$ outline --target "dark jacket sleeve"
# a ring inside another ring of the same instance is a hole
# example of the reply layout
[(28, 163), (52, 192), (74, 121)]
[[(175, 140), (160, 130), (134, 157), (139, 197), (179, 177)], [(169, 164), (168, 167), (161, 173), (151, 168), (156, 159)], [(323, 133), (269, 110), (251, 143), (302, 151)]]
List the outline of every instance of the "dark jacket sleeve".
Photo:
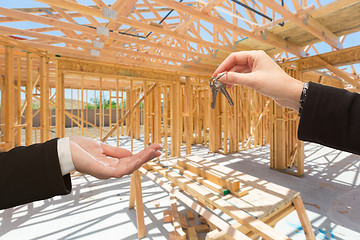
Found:
[(17, 147), (7, 152), (0, 153), (0, 191), (1, 195), (0, 200), (0, 209), (9, 208), (18, 205), (48, 198), (50, 198), (56, 195), (64, 195), (71, 192), (71, 185), (70, 174), (63, 176), (60, 168), (57, 150), (57, 143), (58, 139), (54, 139), (44, 143), (31, 145), (26, 147)]
[(360, 154), (360, 94), (349, 92), (345, 90), (326, 86), (310, 82), (307, 92), (307, 96), (300, 119), (298, 131), (298, 138), (301, 140), (313, 142), (317, 143), (337, 149), (357, 154)]

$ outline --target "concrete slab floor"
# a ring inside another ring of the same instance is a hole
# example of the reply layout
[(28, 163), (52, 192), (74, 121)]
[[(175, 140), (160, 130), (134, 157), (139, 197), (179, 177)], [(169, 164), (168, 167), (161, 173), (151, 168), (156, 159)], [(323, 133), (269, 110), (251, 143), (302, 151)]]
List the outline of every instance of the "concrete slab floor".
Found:
[[(300, 178), (269, 169), (269, 147), (267, 146), (229, 155), (215, 154), (209, 154), (207, 148), (203, 146), (193, 146), (192, 153), (205, 158), (251, 175), (264, 179), (300, 192), (316, 235), (317, 239), (360, 239), (360, 176), (360, 156), (335, 150), (315, 144), (307, 143), (305, 147), (305, 178)], [(128, 205), (130, 182), (129, 175), (120, 179), (99, 180), (90, 176), (79, 175), (72, 178), (73, 190), (71, 194), (35, 202), (4, 210), (0, 210), (0, 240), (28, 239), (137, 239), (136, 220), (135, 209), (129, 210)], [(168, 193), (146, 177), (142, 177), (143, 195), (145, 210), (145, 220), (147, 235), (144, 239), (168, 239), (168, 232), (172, 230), (172, 224), (163, 222), (163, 211), (170, 208)], [(276, 229), (295, 239), (305, 239), (300, 223), (294, 211), (277, 224)], [(120, 140), (121, 147), (130, 148), (129, 138), (123, 136)], [(135, 141), (135, 152), (143, 149), (143, 142)], [(184, 214), (187, 207), (180, 203), (179, 211)], [(154, 207), (154, 199), (161, 203), (159, 208)], [(230, 221), (229, 217), (218, 212), (224, 219)], [(116, 144), (115, 140), (109, 140), (108, 144)], [(201, 240), (206, 237), (202, 233)]]

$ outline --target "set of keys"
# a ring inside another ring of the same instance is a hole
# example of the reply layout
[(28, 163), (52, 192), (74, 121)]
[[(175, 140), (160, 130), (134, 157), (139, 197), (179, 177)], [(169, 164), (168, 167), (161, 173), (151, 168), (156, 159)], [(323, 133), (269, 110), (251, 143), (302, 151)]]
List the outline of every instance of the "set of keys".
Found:
[(227, 91), (226, 88), (226, 84), (225, 84), (218, 80), (227, 72), (225, 72), (220, 75), (216, 77), (211, 78), (210, 81), (210, 87), (212, 91), (212, 97), (211, 108), (215, 110), (215, 106), (217, 97), (217, 93), (220, 92), (226, 97), (231, 107), (232, 105), (233, 107), (234, 103), (231, 97)]

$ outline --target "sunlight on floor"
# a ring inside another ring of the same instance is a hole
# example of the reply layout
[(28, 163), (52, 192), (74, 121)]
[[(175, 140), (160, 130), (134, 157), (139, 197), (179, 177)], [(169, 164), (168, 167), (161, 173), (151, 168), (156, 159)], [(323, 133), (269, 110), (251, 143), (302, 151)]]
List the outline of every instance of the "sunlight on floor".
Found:
[[(315, 144), (305, 144), (305, 178), (299, 178), (269, 169), (269, 147), (267, 146), (234, 154), (226, 155), (209, 153), (206, 147), (194, 145), (191, 153), (246, 173), (300, 192), (316, 235), (317, 239), (360, 239), (360, 222), (359, 211), (360, 194), (359, 185), (360, 156), (338, 151)], [(137, 239), (136, 220), (135, 210), (129, 210), (128, 206), (130, 178), (127, 176), (120, 179), (99, 180), (87, 175), (76, 174), (73, 178), (73, 190), (70, 195), (57, 197), (20, 206), (10, 209), (0, 211), (0, 240), (27, 239)], [(146, 239), (168, 239), (168, 232), (172, 230), (172, 224), (163, 224), (163, 211), (170, 208), (168, 193), (147, 178), (142, 177), (143, 197), (145, 206), (145, 220), (147, 235)], [(293, 212), (277, 224), (276, 229), (295, 239), (304, 239), (302, 228), (295, 212)], [(129, 139), (125, 137), (120, 139), (120, 146), (129, 149)], [(140, 151), (144, 144), (140, 141), (134, 141), (134, 152)], [(161, 203), (159, 209), (154, 206), (153, 200), (157, 200)], [(179, 208), (180, 212), (185, 211), (186, 207), (181, 204)], [(114, 139), (109, 139), (108, 144), (116, 144)], [(221, 215), (226, 220), (230, 220), (227, 216)], [(206, 238), (203, 233), (202, 239)]]

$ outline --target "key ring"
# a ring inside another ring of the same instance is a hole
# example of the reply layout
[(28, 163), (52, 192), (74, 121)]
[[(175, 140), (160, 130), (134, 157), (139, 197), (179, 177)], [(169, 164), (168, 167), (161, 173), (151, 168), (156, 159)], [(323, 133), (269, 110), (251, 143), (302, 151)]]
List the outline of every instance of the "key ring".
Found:
[(216, 77), (211, 78), (211, 82), (213, 82), (217, 81), (228, 72), (224, 72), (220, 75), (219, 75)]

